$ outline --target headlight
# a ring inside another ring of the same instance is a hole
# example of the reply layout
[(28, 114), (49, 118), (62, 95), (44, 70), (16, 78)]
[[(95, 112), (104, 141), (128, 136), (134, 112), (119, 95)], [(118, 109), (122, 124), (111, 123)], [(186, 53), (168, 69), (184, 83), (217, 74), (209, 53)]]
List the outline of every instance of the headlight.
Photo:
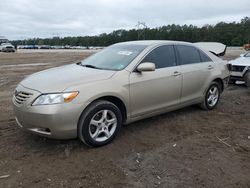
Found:
[(39, 105), (43, 105), (56, 104), (67, 103), (72, 101), (78, 94), (78, 92), (66, 92), (68, 93), (63, 93), (47, 94), (43, 94), (38, 97), (33, 103), (32, 106)]

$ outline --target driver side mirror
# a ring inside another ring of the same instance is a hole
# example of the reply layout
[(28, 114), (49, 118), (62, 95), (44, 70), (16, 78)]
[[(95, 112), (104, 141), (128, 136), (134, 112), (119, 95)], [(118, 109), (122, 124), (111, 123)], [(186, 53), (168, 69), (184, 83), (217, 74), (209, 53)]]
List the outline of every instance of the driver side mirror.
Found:
[(137, 71), (140, 72), (146, 72), (155, 71), (155, 64), (150, 62), (144, 62), (146, 63), (142, 63), (137, 67)]

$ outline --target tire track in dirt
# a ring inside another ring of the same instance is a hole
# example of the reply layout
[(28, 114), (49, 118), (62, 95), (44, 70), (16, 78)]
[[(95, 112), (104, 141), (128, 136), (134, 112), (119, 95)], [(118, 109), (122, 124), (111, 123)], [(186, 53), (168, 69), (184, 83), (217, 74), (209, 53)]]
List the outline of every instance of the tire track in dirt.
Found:
[(1, 138), (3, 136), (9, 136), (15, 133), (17, 132), (15, 131), (19, 128), (18, 127), (16, 124), (14, 119), (11, 119), (7, 120), (1, 120), (0, 123), (1, 127), (0, 125), (0, 134)]

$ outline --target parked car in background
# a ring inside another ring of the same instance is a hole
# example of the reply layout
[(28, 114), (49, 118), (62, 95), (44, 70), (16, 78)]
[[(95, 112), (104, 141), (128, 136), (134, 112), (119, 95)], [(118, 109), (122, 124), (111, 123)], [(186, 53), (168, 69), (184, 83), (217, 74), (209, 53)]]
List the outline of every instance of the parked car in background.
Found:
[(13, 100), (14, 113), (17, 124), (24, 129), (46, 137), (64, 139), (74, 138), (78, 137), (84, 143), (91, 146), (101, 146), (110, 143), (116, 136), (123, 124), (130, 123), (142, 119), (185, 107), (190, 105), (199, 104), (204, 110), (211, 110), (215, 108), (227, 83), (229, 75), (226, 62), (209, 52), (190, 43), (171, 41), (135, 41), (115, 44), (101, 51), (78, 63), (55, 68), (36, 73), (23, 80), (17, 87), (14, 93)]
[(69, 49), (73, 49), (84, 50), (88, 48), (84, 46), (83, 46), (70, 46)]
[(51, 49), (65, 49), (64, 46), (56, 45), (55, 46), (51, 46)]
[(0, 51), (3, 52), (15, 52), (15, 47), (10, 43), (2, 43), (0, 46)]
[(26, 45), (22, 46), (22, 49), (38, 49), (38, 46), (36, 45)]
[(246, 86), (250, 87), (250, 52), (246, 52), (245, 54), (240, 54), (242, 55), (238, 58), (229, 62), (231, 65), (231, 72), (230, 81), (231, 83), (235, 83), (237, 81), (244, 81)]
[(51, 46), (49, 45), (42, 45), (41, 44), (40, 49), (51, 49)]
[(26, 49), (38, 49), (38, 46), (36, 45), (28, 45)]

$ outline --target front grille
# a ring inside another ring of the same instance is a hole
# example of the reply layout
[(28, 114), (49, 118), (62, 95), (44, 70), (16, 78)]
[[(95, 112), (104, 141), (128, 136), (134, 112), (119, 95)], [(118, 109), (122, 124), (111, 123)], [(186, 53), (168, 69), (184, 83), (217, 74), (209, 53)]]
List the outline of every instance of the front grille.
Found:
[(242, 72), (245, 68), (245, 66), (232, 66), (232, 71), (238, 72)]
[(22, 104), (30, 98), (33, 94), (31, 93), (19, 91), (19, 92), (16, 91), (14, 96), (16, 104), (17, 103), (18, 104)]

